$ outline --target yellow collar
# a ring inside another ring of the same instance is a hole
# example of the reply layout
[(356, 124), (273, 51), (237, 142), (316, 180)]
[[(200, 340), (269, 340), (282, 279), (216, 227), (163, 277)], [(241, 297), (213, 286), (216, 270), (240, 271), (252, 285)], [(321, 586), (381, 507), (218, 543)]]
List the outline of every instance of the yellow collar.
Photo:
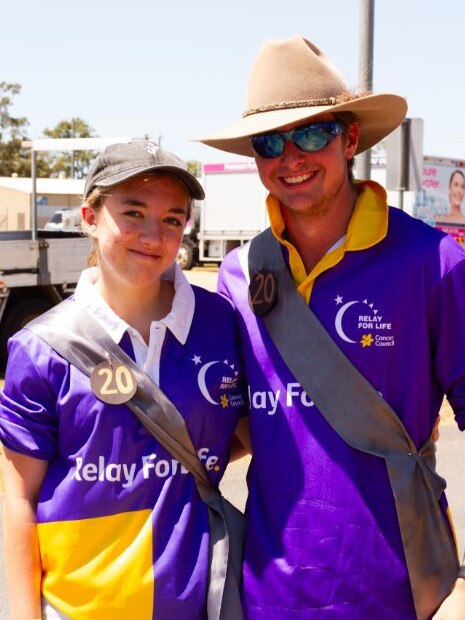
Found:
[(303, 263), (296, 249), (284, 236), (285, 226), (279, 201), (270, 193), (266, 202), (272, 231), (275, 236), (287, 249), (289, 253), (289, 262), (293, 279), (299, 292), (308, 304), (315, 279), (321, 274), (341, 261), (347, 251), (363, 250), (373, 246), (380, 242), (387, 234), (388, 220), (388, 214), (387, 195), (383, 187), (374, 181), (353, 181), (359, 193), (351, 219), (345, 237), (319, 261), (309, 274), (306, 273)]

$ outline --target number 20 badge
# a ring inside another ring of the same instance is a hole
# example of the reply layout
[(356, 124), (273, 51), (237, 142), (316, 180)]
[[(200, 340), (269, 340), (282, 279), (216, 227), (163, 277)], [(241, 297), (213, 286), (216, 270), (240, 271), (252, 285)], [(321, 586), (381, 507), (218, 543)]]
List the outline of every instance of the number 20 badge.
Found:
[(136, 381), (132, 372), (129, 368), (115, 360), (110, 360), (101, 363), (96, 366), (92, 372), (90, 379), (92, 390), (98, 399), (108, 404), (118, 405), (129, 401), (134, 395), (137, 389)]

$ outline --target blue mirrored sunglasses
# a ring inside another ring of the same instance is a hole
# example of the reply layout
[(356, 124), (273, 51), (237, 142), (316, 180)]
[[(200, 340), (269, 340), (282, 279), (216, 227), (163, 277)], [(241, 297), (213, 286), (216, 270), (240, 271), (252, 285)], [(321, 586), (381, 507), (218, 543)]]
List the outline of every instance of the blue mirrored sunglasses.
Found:
[(292, 141), (301, 151), (308, 152), (313, 152), (321, 150), (343, 132), (343, 126), (336, 121), (321, 122), (301, 125), (289, 131), (279, 131), (256, 135), (251, 137), (250, 140), (252, 147), (259, 156), (265, 158), (275, 158), (281, 156), (284, 150), (286, 141)]

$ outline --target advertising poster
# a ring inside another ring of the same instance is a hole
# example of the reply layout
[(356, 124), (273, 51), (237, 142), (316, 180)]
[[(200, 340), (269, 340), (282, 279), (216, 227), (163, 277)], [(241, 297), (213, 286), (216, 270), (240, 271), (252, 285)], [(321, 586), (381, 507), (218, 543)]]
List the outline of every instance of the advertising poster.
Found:
[(413, 208), (413, 214), (427, 223), (450, 234), (456, 241), (465, 246), (465, 161), (424, 156), (421, 191), (416, 193)]

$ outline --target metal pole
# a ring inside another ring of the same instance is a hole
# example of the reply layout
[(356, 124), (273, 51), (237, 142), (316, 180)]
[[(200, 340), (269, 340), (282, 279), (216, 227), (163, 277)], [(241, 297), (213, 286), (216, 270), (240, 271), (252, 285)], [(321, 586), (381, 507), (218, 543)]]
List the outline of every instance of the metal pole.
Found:
[[(373, 64), (374, 20), (374, 0), (360, 0), (360, 27), (359, 88), (362, 90), (367, 90), (371, 91), (373, 86)], [(362, 179), (369, 179), (371, 175), (371, 150), (368, 150), (358, 156), (357, 169), (357, 175)]]
[[(71, 178), (74, 179), (75, 159), (75, 153), (74, 148), (71, 152), (72, 156), (71, 165)], [(71, 121), (71, 137), (73, 140), (75, 136), (74, 129), (74, 116)]]
[(400, 138), (398, 164), (398, 185), (397, 189), (398, 193), (398, 207), (403, 210), (403, 200), (404, 194), (409, 184), (409, 163), (408, 161), (410, 149), (410, 119), (406, 118), (402, 123), (400, 127)]
[(31, 181), (32, 185), (31, 198), (31, 236), (32, 240), (37, 240), (37, 201), (36, 178), (37, 174), (36, 157), (36, 152), (33, 147), (31, 150)]

